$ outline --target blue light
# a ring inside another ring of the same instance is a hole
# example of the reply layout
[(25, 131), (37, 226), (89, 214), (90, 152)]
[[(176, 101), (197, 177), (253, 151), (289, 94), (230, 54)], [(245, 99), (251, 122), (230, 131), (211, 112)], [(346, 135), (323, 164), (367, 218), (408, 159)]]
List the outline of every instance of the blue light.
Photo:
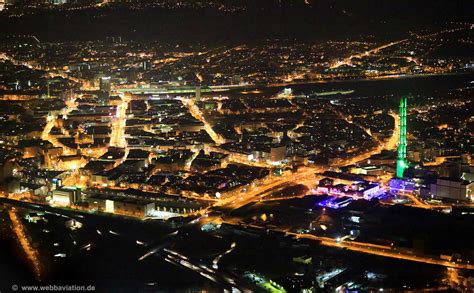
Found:
[(318, 203), (318, 206), (323, 207), (327, 207), (333, 209), (338, 209), (346, 206), (353, 200), (350, 198), (348, 198), (343, 201), (339, 202), (334, 202), (339, 199), (341, 198), (333, 197), (331, 197), (327, 199)]
[(415, 188), (416, 187), (414, 182), (410, 180), (402, 179), (392, 178), (389, 183), (390, 190), (393, 192), (397, 192), (401, 190), (408, 192), (413, 192)]

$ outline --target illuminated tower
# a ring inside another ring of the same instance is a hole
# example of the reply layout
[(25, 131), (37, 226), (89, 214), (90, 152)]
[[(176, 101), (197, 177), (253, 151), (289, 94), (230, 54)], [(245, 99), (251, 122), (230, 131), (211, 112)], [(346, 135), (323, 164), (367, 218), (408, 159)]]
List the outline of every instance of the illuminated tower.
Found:
[(400, 117), (400, 135), (399, 139), (398, 152), (396, 170), (396, 178), (403, 178), (404, 171), (408, 166), (406, 160), (407, 150), (406, 131), (407, 133), (406, 126), (407, 126), (406, 121), (407, 99), (406, 95), (400, 99), (399, 115)]

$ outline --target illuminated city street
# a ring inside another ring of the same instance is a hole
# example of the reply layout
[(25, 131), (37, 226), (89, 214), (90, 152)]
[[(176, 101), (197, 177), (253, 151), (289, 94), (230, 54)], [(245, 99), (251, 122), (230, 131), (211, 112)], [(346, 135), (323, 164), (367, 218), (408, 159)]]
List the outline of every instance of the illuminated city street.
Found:
[(126, 114), (128, 106), (129, 99), (126, 95), (122, 95), (120, 104), (117, 107), (116, 114), (112, 121), (112, 124), (110, 138), (110, 145), (118, 147), (126, 147), (125, 132), (125, 127), (127, 114)]
[(193, 116), (204, 124), (205, 130), (217, 145), (221, 144), (224, 142), (222, 138), (213, 130), (211, 125), (206, 121), (198, 106), (195, 104), (193, 99), (182, 99), (183, 104), (187, 106), (189, 110), (189, 111)]
[(427, 4), (418, 0), (387, 1), (277, 0), (256, 1), (126, 0), (0, 0), (0, 292), (59, 291), (120, 292), (439, 292), (470, 292), (474, 290), (474, 153), (472, 141), (474, 130), (474, 26), (470, 1), (442, 0)]
[(9, 212), (9, 216), (12, 223), (13, 229), (22, 248), (27, 257), (28, 260), (33, 268), (36, 278), (41, 279), (42, 277), (42, 270), (38, 252), (32, 245), (29, 240), (25, 228), (21, 222), (15, 208), (11, 208)]

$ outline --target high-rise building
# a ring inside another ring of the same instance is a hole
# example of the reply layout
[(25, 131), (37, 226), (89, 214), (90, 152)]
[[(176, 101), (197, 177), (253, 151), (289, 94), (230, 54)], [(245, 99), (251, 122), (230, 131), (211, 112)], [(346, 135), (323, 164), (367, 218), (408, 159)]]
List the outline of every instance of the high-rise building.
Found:
[(142, 69), (146, 71), (151, 70), (152, 66), (151, 62), (149, 61), (151, 60), (145, 60), (143, 61), (142, 62)]
[(103, 105), (107, 105), (109, 101), (109, 98), (111, 90), (111, 78), (108, 76), (104, 76), (106, 77), (101, 77), (99, 80), (99, 86), (100, 92), (99, 90), (98, 96), (99, 102)]
[(109, 94), (110, 94), (111, 88), (111, 80), (110, 76), (104, 76), (106, 77), (101, 77), (99, 81), (99, 85), (100, 91), (105, 92)]
[(201, 98), (201, 87), (199, 86), (197, 86), (195, 92), (195, 98), (198, 102)]
[(67, 0), (49, 0), (49, 3), (55, 5), (62, 5), (67, 3)]
[(406, 120), (407, 100), (406, 96), (400, 99), (399, 113), (400, 119), (400, 134), (398, 148), (398, 152), (396, 168), (396, 178), (403, 178), (404, 172), (408, 165), (406, 161), (407, 153), (407, 145), (406, 136), (407, 132), (406, 127)]

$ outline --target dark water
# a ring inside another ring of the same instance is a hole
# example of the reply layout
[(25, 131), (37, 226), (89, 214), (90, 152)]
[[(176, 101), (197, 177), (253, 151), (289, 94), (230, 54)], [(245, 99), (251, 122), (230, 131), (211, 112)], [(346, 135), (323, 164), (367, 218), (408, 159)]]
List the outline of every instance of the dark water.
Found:
[[(368, 97), (392, 95), (396, 96), (407, 95), (427, 95), (443, 93), (450, 90), (470, 87), (474, 87), (470, 82), (474, 80), (474, 72), (457, 74), (447, 75), (418, 76), (394, 79), (376, 80), (361, 80), (333, 81), (322, 83), (300, 84), (288, 86), (286, 88), (292, 88), (294, 95), (310, 95), (314, 93), (338, 90), (352, 90), (355, 92), (344, 97)], [(285, 87), (263, 87), (257, 88), (262, 92), (257, 94), (248, 94), (242, 95), (242, 90), (233, 90), (229, 92), (228, 96), (240, 96), (257, 97), (261, 95), (273, 95), (282, 91)]]
[(417, 77), (410, 77), (397, 79), (375, 80), (344, 81), (310, 85), (294, 86), (295, 93), (309, 93), (313, 91), (328, 91), (336, 89), (341, 90), (354, 90), (353, 95), (362, 96), (375, 96), (386, 95), (427, 94), (446, 91), (451, 89), (468, 87), (470, 81), (474, 80), (474, 73), (467, 74)]

